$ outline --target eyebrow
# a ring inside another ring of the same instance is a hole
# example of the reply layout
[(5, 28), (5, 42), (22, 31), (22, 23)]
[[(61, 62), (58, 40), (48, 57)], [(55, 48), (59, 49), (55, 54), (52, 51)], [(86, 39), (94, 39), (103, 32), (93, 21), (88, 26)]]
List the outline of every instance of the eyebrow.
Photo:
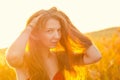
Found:
[(45, 29), (61, 29), (61, 27), (55, 28), (50, 28), (52, 27), (48, 28)]

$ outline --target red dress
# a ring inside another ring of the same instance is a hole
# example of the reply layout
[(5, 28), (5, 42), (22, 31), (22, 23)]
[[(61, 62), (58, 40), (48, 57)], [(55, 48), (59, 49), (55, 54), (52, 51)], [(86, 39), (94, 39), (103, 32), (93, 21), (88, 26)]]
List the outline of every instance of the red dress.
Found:
[(60, 72), (57, 72), (53, 78), (53, 80), (65, 80), (64, 75), (63, 76), (62, 72), (58, 71)]

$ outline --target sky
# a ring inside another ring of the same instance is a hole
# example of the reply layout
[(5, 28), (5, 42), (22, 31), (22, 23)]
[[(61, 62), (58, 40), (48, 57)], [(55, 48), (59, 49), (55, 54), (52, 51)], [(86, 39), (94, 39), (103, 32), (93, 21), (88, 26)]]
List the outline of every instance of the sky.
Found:
[(112, 27), (120, 26), (120, 5), (120, 1), (118, 0), (0, 0), (0, 48), (8, 47), (18, 36), (25, 27), (26, 22), (29, 17), (35, 12), (42, 9), (48, 9), (55, 6), (56, 7), (60, 10), (64, 12), (70, 19), (75, 26), (83, 33), (91, 32), (101, 30)]

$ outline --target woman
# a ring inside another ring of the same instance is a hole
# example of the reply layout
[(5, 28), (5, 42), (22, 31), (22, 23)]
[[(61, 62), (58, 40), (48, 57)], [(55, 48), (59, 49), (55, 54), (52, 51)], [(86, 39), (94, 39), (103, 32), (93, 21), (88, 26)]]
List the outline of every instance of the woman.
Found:
[(101, 56), (99, 52), (96, 48), (92, 43), (90, 39), (89, 39), (77, 30), (71, 22), (69, 18), (61, 11), (58, 10), (54, 7), (48, 10), (41, 10), (35, 13), (30, 17), (24, 30), (21, 34), (8, 49), (7, 51), (6, 58), (8, 62), (11, 66), (15, 68), (17, 75), (18, 80), (65, 80), (64, 71), (65, 70), (72, 71), (76, 72), (75, 71), (73, 67), (75, 65), (79, 65), (77, 66), (89, 64), (99, 61), (97, 60), (100, 60)]

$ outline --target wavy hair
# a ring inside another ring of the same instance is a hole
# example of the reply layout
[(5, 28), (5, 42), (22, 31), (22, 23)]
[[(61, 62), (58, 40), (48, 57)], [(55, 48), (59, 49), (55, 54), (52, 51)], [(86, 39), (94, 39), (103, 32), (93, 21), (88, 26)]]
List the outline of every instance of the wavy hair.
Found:
[[(79, 53), (84, 53), (87, 48), (92, 44), (90, 40), (85, 36), (77, 29), (76, 28), (72, 23), (67, 15), (63, 12), (59, 10), (58, 11), (56, 7), (52, 7), (51, 9), (47, 10), (41, 10), (35, 13), (29, 18), (27, 24), (25, 25), (28, 25), (34, 17), (40, 16), (40, 17), (37, 23), (36, 24), (36, 25), (31, 33), (34, 37), (34, 38), (30, 36), (28, 43), (28, 46), (29, 54), (26, 55), (26, 63), (28, 66), (28, 71), (30, 76), (30, 80), (49, 80), (49, 78), (45, 69), (43, 65), (44, 64), (42, 60), (42, 57), (37, 53), (40, 53), (39, 48), (40, 44), (39, 43), (39, 34), (37, 34), (39, 31), (39, 29), (44, 27), (47, 21), (51, 18), (53, 18), (59, 21), (61, 25), (61, 38), (59, 42), (59, 43), (54, 50), (56, 51), (56, 54), (58, 54), (59, 68), (60, 66), (61, 71), (65, 69), (65, 68), (69, 70), (72, 68), (72, 65), (70, 61), (71, 59), (72, 54), (76, 52)], [(64, 59), (60, 59), (59, 54), (61, 52), (65, 53), (63, 54), (67, 57), (65, 61), (60, 61)]]

